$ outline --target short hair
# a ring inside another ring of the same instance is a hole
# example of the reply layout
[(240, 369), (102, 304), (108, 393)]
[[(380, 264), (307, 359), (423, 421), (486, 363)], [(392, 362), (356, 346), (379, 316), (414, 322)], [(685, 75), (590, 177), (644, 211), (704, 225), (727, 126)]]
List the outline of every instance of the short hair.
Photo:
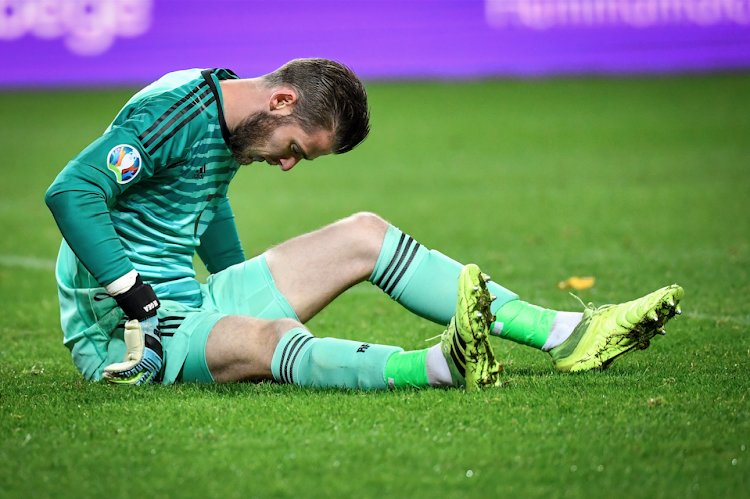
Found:
[(363, 84), (352, 70), (345, 65), (331, 60), (320, 58), (294, 59), (272, 73), (263, 76), (264, 84), (270, 87), (288, 85), (297, 92), (297, 102), (292, 113), (306, 133), (314, 133), (322, 129), (333, 132), (334, 136), (333, 154), (340, 154), (350, 151), (366, 138), (370, 131), (366, 89)]

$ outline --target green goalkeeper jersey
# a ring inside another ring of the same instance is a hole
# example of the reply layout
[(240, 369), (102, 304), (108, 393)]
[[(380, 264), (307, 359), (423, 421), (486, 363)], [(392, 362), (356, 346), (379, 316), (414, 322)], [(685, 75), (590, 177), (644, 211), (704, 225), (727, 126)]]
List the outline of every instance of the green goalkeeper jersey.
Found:
[[(68, 287), (76, 289), (105, 286), (135, 268), (160, 297), (194, 306), (201, 304), (200, 288), (193, 268), (193, 256), (197, 250), (212, 273), (244, 260), (227, 195), (228, 184), (240, 166), (233, 159), (227, 145), (229, 134), (223, 114), (220, 80), (238, 77), (228, 69), (204, 70), (194, 69), (170, 73), (139, 92), (129, 100), (103, 135), (72, 160), (58, 176), (48, 191), (46, 198), (64, 237), (58, 264), (58, 276)], [(223, 223), (220, 230), (206, 230)]]

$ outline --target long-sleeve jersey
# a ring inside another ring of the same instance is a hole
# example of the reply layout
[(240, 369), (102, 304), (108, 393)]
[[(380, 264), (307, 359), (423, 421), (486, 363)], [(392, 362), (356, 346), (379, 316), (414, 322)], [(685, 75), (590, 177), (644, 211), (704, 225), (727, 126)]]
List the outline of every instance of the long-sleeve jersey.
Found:
[(135, 268), (161, 299), (170, 299), (194, 306), (200, 306), (201, 297), (192, 262), (196, 249), (211, 273), (245, 260), (226, 193), (228, 185), (239, 167), (232, 157), (227, 145), (229, 133), (224, 119), (220, 80), (238, 77), (228, 69), (206, 70), (193, 69), (168, 74), (139, 92), (129, 100), (103, 135), (83, 151), (64, 168), (47, 192), (46, 200), (64, 237), (58, 260), (58, 276), (69, 288), (89, 288), (107, 285)]

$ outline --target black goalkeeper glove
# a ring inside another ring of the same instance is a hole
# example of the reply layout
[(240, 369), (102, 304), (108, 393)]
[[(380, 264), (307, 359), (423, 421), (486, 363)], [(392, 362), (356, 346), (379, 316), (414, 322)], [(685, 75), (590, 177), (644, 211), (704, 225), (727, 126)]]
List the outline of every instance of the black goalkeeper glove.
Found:
[(114, 297), (129, 319), (125, 326), (124, 340), (127, 348), (124, 360), (119, 363), (111, 364), (104, 369), (103, 377), (112, 383), (137, 385), (154, 383), (163, 366), (163, 349), (161, 341), (161, 335), (158, 325), (157, 311), (160, 305), (159, 301), (150, 285), (142, 281), (141, 276), (136, 276), (136, 282), (130, 290)]

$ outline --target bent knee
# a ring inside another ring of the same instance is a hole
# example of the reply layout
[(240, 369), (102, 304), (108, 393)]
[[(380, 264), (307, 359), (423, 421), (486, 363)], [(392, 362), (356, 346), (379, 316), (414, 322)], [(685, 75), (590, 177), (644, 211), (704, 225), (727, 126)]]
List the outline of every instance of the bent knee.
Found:
[(295, 328), (302, 328), (306, 329), (303, 324), (296, 320), (287, 318), (283, 318), (270, 321), (269, 333), (274, 343), (274, 347), (276, 346), (286, 333)]
[(271, 364), (275, 350), (283, 336), (292, 329), (303, 327), (301, 323), (292, 319), (267, 320), (233, 315), (222, 318), (214, 327), (209, 335), (205, 349), (206, 363), (215, 382), (245, 381), (272, 379)]
[(371, 236), (375, 238), (382, 238), (389, 225), (388, 222), (378, 215), (370, 212), (359, 212), (339, 221), (338, 223), (346, 225), (348, 230), (362, 237)]
[(363, 211), (354, 214), (343, 220), (355, 225), (363, 230), (386, 230), (389, 224), (381, 217), (375, 213)]
[(348, 242), (349, 248), (353, 249), (361, 256), (369, 260), (378, 256), (387, 230), (390, 224), (377, 214), (369, 212), (359, 212), (348, 217), (339, 222), (347, 226)]

